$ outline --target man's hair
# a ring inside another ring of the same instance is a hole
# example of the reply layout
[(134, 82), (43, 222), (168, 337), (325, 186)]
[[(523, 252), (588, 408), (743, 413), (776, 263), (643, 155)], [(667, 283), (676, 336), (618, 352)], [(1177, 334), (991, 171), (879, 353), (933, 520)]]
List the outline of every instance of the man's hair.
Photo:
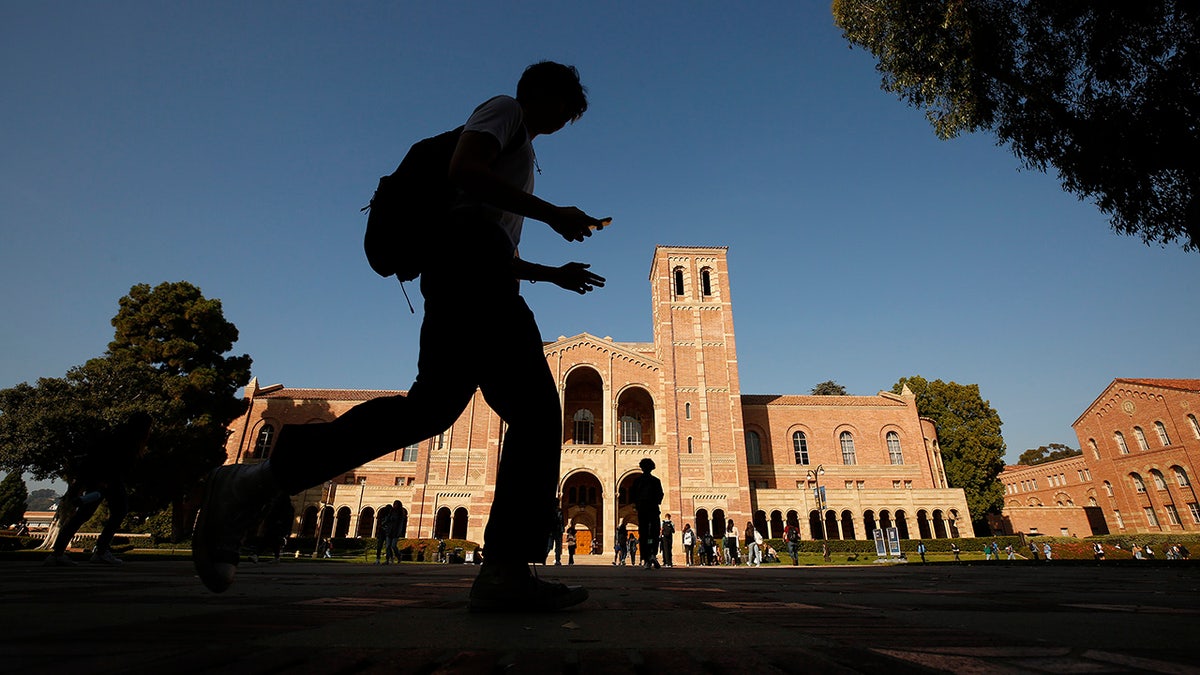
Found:
[(579, 73), (575, 67), (549, 61), (541, 61), (526, 68), (517, 85), (517, 100), (528, 101), (543, 97), (551, 97), (560, 100), (566, 104), (570, 121), (574, 122), (580, 118), (588, 108), (586, 89), (581, 83)]

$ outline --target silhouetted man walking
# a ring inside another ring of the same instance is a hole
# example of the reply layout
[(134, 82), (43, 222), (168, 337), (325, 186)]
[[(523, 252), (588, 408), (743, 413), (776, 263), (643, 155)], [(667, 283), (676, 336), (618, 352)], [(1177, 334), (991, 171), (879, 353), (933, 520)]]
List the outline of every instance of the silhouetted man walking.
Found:
[(539, 328), (519, 292), (519, 280), (547, 281), (583, 295), (605, 281), (578, 261), (551, 268), (522, 260), (517, 252), (525, 216), (544, 222), (568, 241), (581, 241), (607, 224), (574, 207), (558, 207), (533, 196), (535, 160), (531, 140), (553, 133), (581, 117), (587, 107), (586, 92), (574, 67), (543, 61), (527, 68), (517, 86), (516, 97), (496, 96), (477, 107), (466, 122), (450, 164), (449, 176), (461, 193), (448, 221), (436, 225), (420, 285), (425, 300), (417, 378), (406, 396), (382, 397), (356, 406), (332, 422), (283, 427), (271, 458), (262, 464), (221, 466), (210, 478), (193, 545), (193, 560), (205, 586), (219, 593), (231, 585), (236, 571), (238, 543), (275, 490), (295, 494), (398, 448), (427, 439), (450, 427), (477, 390), (508, 425), (497, 471), (493, 503), (484, 536), (484, 563), (469, 595), (471, 611), (551, 610), (576, 604), (587, 598), (586, 590), (536, 579), (528, 565), (546, 559), (556, 517), (552, 509), (559, 472), (562, 417), (554, 378), (546, 362)]

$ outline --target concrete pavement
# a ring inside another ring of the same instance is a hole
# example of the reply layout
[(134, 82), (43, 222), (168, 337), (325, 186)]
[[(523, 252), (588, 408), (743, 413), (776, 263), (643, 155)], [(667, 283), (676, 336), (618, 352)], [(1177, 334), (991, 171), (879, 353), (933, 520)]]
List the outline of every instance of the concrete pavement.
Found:
[(121, 567), (42, 568), (37, 562), (0, 561), (4, 625), (0, 640), (0, 670), (11, 672), (55, 671), (108, 672), (520, 673), (1057, 672), (1200, 672), (1200, 654), (1193, 639), (1200, 634), (1200, 567), (1188, 563), (1155, 566), (962, 564), (831, 567), (676, 568), (653, 571), (609, 566), (606, 557), (579, 557), (592, 564), (538, 569), (544, 577), (586, 585), (592, 597), (580, 607), (551, 614), (474, 615), (466, 611), (467, 592), (477, 568), (471, 566), (411, 564), (384, 566), (287, 559), (278, 564), (243, 565), (236, 585), (224, 595), (204, 591), (187, 561), (132, 561)]

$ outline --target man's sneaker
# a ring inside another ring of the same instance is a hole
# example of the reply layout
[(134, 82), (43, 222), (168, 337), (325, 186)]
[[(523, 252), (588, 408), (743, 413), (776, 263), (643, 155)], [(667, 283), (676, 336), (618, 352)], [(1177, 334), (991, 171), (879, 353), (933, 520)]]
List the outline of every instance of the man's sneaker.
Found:
[(51, 553), (43, 562), (43, 566), (51, 567), (58, 566), (70, 567), (77, 566), (78, 563), (71, 559), (67, 554), (57, 555)]
[(111, 550), (106, 550), (102, 552), (94, 552), (90, 558), (91, 563), (110, 565), (115, 566), (122, 565), (123, 561), (112, 554)]
[(207, 589), (219, 593), (225, 591), (233, 582), (239, 560), (239, 549), (247, 533), (255, 527), (264, 516), (273, 494), (262, 474), (266, 470), (265, 465), (252, 465), (236, 464), (217, 467), (208, 477), (203, 501), (196, 524), (192, 542), (192, 558), (197, 573)]
[(472, 585), (468, 608), (472, 612), (547, 612), (573, 606), (586, 600), (589, 596), (587, 590), (580, 586), (567, 586), (560, 583), (541, 580), (525, 569), (518, 568), (507, 574), (495, 574), (483, 569)]

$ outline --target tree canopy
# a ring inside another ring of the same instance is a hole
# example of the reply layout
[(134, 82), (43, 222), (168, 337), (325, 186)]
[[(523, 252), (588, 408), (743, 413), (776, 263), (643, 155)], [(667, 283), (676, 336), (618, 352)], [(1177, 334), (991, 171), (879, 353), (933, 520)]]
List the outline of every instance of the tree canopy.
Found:
[(237, 328), (224, 318), (219, 300), (204, 298), (199, 289), (187, 282), (173, 282), (152, 288), (144, 283), (133, 287), (112, 322), (116, 333), (105, 355), (71, 369), (63, 378), (41, 378), (33, 385), (25, 383), (0, 391), (0, 468), (31, 472), (35, 478), (72, 477), (73, 461), (103, 442), (109, 432), (136, 412), (149, 413), (154, 420), (147, 454), (135, 464), (129, 479), (132, 510), (147, 514), (181, 498), (206, 471), (223, 462), (227, 427), (244, 409), (244, 402), (234, 394), (249, 381), (250, 356), (224, 356), (238, 338)]
[(11, 470), (0, 482), (0, 528), (19, 522), (28, 508), (28, 491), (20, 472)]
[(847, 40), (876, 56), (883, 88), (925, 112), (939, 138), (952, 138), (963, 132), (990, 131), (1029, 169), (1056, 171), (1065, 190), (1096, 203), (1118, 233), (1139, 236), (1146, 244), (1179, 242), (1185, 250), (1200, 250), (1200, 107), (1200, 4), (1185, 0), (1140, 0), (1136, 2), (1058, 2), (1027, 0), (833, 0), (833, 17)]
[(1034, 449), (1027, 449), (1019, 456), (1017, 464), (1031, 466), (1066, 458), (1081, 455), (1082, 450), (1072, 448), (1066, 445), (1057, 443), (1051, 443)]
[(919, 376), (900, 379), (892, 388), (893, 393), (900, 394), (906, 385), (915, 396), (918, 413), (933, 420), (937, 428), (938, 442), (949, 487), (963, 488), (977, 532), (986, 533), (986, 512), (999, 512), (1005, 490), (997, 477), (1004, 468), (1005, 445), (1001, 432), (1002, 422), (998, 414), (981, 395), (978, 384), (965, 385), (939, 380), (929, 381)]
[(827, 380), (816, 385), (812, 388), (810, 393), (813, 395), (847, 395), (847, 391), (845, 387), (832, 380)]

